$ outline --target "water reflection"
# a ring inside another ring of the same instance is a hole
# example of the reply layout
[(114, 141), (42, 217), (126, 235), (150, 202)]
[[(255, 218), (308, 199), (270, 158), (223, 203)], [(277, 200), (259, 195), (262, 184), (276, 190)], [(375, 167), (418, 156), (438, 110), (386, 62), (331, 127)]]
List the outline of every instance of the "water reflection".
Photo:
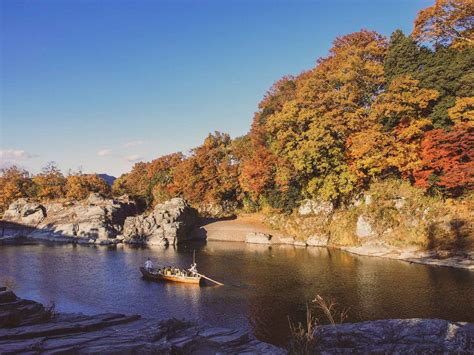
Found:
[[(350, 321), (386, 318), (424, 317), (449, 319), (459, 321), (474, 321), (474, 274), (464, 270), (431, 267), (376, 258), (360, 257), (325, 248), (296, 248), (289, 246), (248, 245), (241, 243), (211, 242), (174, 247), (132, 248), (124, 245), (110, 248), (66, 245), (0, 246), (0, 279), (9, 276), (15, 280), (18, 294), (47, 303), (54, 301), (59, 311), (94, 313), (103, 312), (137, 313), (147, 317), (174, 317), (200, 320), (216, 326), (241, 327), (251, 330), (259, 339), (283, 345), (288, 334), (288, 318), (304, 321), (305, 303), (319, 294), (328, 299), (336, 300), (341, 307), (350, 307)], [(138, 267), (150, 256), (157, 265), (177, 265), (188, 267), (192, 260), (193, 250), (195, 250), (199, 270), (217, 280), (224, 282), (225, 287), (198, 287), (194, 285), (148, 282), (141, 279)]]

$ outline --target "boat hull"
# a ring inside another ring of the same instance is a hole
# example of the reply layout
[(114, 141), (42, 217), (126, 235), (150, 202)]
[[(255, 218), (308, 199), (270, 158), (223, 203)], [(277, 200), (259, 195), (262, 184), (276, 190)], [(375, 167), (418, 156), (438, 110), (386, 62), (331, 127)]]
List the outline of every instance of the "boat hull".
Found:
[(165, 275), (157, 273), (150, 272), (145, 269), (146, 268), (140, 267), (140, 270), (144, 278), (148, 280), (157, 281), (163, 281), (183, 283), (192, 284), (199, 284), (201, 280), (201, 276), (191, 277), (185, 276), (169, 275)]

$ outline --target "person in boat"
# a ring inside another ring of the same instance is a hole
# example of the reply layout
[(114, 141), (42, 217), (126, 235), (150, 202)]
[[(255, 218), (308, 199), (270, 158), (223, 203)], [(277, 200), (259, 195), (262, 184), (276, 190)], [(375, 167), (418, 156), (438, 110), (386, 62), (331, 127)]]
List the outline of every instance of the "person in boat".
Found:
[(193, 275), (197, 273), (197, 264), (193, 262), (190, 267), (189, 269), (188, 269), (192, 276)]
[(145, 269), (150, 272), (153, 271), (154, 267), (154, 266), (151, 260), (149, 259), (151, 258), (147, 258), (147, 261), (145, 263)]

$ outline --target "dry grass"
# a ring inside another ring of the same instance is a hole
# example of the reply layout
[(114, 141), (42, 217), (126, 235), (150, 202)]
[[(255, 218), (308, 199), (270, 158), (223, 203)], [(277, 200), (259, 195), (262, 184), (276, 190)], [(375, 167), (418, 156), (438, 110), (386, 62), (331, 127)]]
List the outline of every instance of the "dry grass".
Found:
[(56, 307), (54, 302), (52, 302), (46, 307), (45, 308), (45, 319), (47, 320), (51, 320), (55, 318), (57, 314)]
[[(317, 336), (316, 331), (318, 327), (322, 322), (314, 315), (310, 305), (306, 303), (306, 317), (305, 324), (292, 322), (288, 317), (291, 337), (288, 348), (288, 352), (291, 354), (310, 354), (314, 353), (317, 342)], [(348, 309), (338, 310), (337, 307), (337, 303), (331, 301), (327, 302), (324, 298), (317, 294), (315, 298), (311, 303), (315, 305), (318, 310), (320, 310), (330, 324), (334, 325), (343, 323), (348, 318)]]

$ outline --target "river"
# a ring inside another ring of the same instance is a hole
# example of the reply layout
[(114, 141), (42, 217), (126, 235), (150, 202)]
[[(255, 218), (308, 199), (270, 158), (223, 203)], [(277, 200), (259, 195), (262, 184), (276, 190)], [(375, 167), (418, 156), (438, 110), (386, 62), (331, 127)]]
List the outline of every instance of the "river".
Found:
[[(474, 321), (474, 273), (466, 270), (434, 267), (378, 258), (357, 256), (339, 251), (322, 248), (296, 248), (292, 246), (266, 246), (227, 242), (209, 242), (168, 248), (97, 247), (72, 245), (44, 245), (0, 246), (0, 283), (8, 281), (19, 296), (36, 300), (46, 304), (54, 302), (58, 311), (92, 313), (115, 312), (161, 318), (173, 317), (191, 319), (217, 326), (247, 329), (259, 339), (278, 345), (285, 345), (288, 335), (288, 317), (293, 320), (304, 320), (306, 305), (317, 293), (328, 300), (335, 300), (341, 308), (349, 308), (349, 322), (389, 318), (439, 318), (457, 321)], [(226, 284), (221, 287), (203, 287), (182, 284), (149, 282), (142, 279), (138, 269), (149, 256), (157, 264), (169, 264), (187, 266), (191, 263), (194, 249), (199, 271)]]

